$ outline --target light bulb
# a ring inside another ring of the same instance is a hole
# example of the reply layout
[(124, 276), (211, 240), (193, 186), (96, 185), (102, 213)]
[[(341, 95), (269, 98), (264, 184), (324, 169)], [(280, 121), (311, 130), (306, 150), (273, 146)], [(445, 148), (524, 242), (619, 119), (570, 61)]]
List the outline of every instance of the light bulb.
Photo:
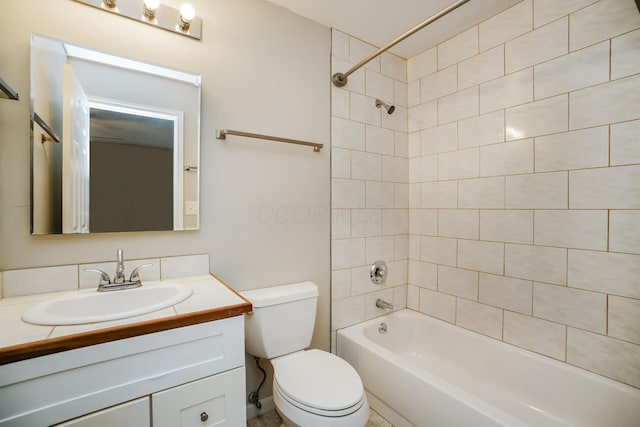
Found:
[(180, 10), (181, 18), (185, 21), (191, 22), (195, 16), (195, 10), (191, 4), (185, 3), (181, 5)]
[(143, 13), (145, 18), (146, 18), (150, 21), (154, 21), (156, 13), (157, 10), (160, 4), (160, 0), (144, 0), (143, 9)]

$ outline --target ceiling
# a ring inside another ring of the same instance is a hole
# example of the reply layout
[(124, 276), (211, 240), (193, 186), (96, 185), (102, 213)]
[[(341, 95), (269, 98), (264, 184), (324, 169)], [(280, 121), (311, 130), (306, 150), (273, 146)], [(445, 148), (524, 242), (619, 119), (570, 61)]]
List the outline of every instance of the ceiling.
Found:
[[(384, 45), (455, 2), (454, 0), (268, 0), (294, 12), (326, 26), (335, 28), (377, 46)], [(409, 58), (477, 24), (516, 3), (521, 0), (472, 0), (463, 6), (428, 26), (391, 49), (392, 52), (405, 58)]]

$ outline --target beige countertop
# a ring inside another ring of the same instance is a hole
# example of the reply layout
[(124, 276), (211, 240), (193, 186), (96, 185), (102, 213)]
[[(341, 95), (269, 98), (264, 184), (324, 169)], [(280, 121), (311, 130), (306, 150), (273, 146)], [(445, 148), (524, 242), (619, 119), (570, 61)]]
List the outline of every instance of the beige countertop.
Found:
[(79, 291), (67, 291), (0, 299), (0, 365), (49, 354), (102, 343), (225, 318), (243, 314), (251, 311), (252, 305), (214, 275), (202, 275), (167, 279), (166, 281), (187, 285), (193, 289), (193, 294), (184, 301), (168, 308), (143, 315), (111, 321), (79, 325), (59, 326), (46, 326), (29, 324), (21, 320), (22, 313), (34, 305), (52, 298), (58, 298), (77, 293)]

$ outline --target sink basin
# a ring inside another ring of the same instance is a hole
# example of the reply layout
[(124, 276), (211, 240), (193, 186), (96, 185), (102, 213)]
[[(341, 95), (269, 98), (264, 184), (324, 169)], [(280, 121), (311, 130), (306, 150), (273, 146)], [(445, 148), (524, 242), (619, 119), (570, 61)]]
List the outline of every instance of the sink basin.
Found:
[(120, 319), (132, 317), (163, 309), (181, 302), (191, 296), (192, 288), (177, 283), (163, 282), (146, 282), (140, 288), (120, 290), (108, 292), (98, 292), (94, 289), (83, 290), (68, 296), (45, 301), (30, 308), (23, 313), (22, 320), (31, 324), (55, 326), (60, 325), (71, 325), (93, 323)]

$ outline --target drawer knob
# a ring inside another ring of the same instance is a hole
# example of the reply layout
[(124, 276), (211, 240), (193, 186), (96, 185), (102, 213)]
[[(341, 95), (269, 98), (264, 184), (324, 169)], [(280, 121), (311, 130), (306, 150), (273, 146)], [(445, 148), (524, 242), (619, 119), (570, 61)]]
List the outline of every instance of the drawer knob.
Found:
[(207, 413), (206, 412), (203, 412), (200, 414), (200, 418), (202, 422), (203, 422), (207, 421), (209, 417)]

